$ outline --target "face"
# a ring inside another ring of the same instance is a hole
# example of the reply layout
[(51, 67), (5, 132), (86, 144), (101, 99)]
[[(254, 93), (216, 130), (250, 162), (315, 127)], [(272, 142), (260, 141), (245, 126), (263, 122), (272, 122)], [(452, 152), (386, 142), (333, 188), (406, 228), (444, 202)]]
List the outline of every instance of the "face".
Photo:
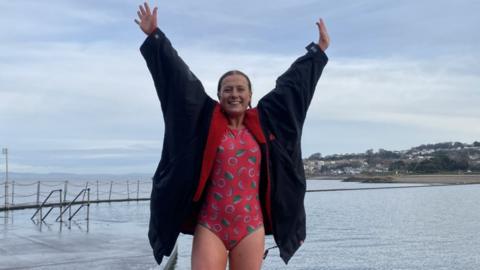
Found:
[(247, 79), (243, 76), (238, 74), (233, 74), (235, 75), (230, 75), (224, 78), (221, 83), (220, 91), (218, 94), (219, 101), (222, 108), (229, 116), (238, 116), (243, 114), (247, 110), (250, 103), (252, 94), (249, 88)]

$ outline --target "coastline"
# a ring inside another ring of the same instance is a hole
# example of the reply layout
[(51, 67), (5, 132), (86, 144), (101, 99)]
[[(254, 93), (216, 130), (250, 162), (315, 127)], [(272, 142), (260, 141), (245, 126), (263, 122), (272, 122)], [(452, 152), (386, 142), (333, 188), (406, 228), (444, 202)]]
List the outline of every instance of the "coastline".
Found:
[(480, 174), (461, 175), (457, 174), (427, 174), (423, 175), (399, 175), (377, 176), (364, 175), (348, 176), (321, 176), (311, 177), (308, 179), (315, 180), (341, 180), (347, 182), (381, 183), (405, 183), (428, 184), (480, 184)]

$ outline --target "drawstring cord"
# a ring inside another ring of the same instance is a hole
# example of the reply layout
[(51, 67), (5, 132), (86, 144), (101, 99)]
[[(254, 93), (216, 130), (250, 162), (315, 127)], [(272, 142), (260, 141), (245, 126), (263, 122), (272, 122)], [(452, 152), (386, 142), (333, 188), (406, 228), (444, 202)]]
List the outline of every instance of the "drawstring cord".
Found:
[(272, 246), (274, 247), (267, 248), (264, 253), (263, 258), (264, 260), (266, 258), (270, 249), (278, 248), (278, 246)]

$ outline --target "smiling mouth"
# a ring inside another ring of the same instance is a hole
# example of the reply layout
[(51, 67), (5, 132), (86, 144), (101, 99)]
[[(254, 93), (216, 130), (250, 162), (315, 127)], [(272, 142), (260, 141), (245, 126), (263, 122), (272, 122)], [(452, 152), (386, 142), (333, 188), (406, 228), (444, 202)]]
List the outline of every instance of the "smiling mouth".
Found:
[(228, 104), (233, 105), (240, 105), (241, 103), (241, 101), (237, 101), (239, 100), (235, 101), (229, 101)]

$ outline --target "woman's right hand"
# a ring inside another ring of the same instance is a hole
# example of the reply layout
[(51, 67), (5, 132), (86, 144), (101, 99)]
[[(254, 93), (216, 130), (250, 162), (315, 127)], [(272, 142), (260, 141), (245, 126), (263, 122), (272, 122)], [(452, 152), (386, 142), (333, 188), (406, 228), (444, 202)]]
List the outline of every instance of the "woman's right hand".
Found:
[(157, 7), (154, 7), (153, 12), (151, 12), (148, 3), (145, 2), (144, 5), (145, 6), (139, 5), (139, 9), (137, 12), (137, 14), (140, 20), (135, 19), (135, 21), (146, 35), (150, 35), (157, 27)]

